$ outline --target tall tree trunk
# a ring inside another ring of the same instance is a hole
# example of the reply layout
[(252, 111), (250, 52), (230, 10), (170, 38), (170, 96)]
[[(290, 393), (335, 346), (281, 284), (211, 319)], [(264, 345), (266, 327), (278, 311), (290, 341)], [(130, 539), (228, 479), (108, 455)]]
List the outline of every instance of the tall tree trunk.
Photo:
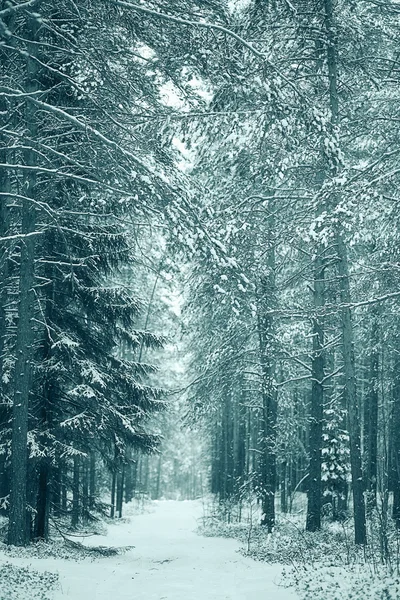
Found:
[(60, 516), (62, 511), (62, 471), (59, 458), (56, 465), (53, 468), (53, 474), (51, 482), (51, 488), (52, 492), (51, 495), (51, 499), (54, 516)]
[(96, 457), (94, 452), (92, 451), (90, 454), (89, 477), (89, 510), (93, 510), (95, 506), (96, 494)]
[(277, 411), (276, 362), (275, 355), (276, 349), (273, 312), (276, 307), (275, 260), (275, 242), (274, 206), (272, 203), (268, 208), (270, 215), (268, 219), (268, 242), (266, 274), (262, 276), (260, 283), (260, 289), (258, 325), (261, 371), (262, 369), (262, 403), (261, 426), (261, 465), (262, 487), (262, 515), (261, 524), (267, 527), (268, 532), (272, 532), (275, 522), (276, 462), (276, 433)]
[(287, 492), (287, 461), (286, 456), (281, 463), (280, 478), (281, 510), (285, 515), (288, 511)]
[(83, 459), (82, 463), (82, 517), (83, 523), (88, 523), (89, 507), (89, 460), (87, 457)]
[(394, 365), (392, 410), (391, 415), (392, 421), (391, 434), (392, 456), (391, 475), (393, 490), (393, 505), (392, 514), (397, 529), (400, 529), (400, 354), (396, 347)]
[[(347, 249), (343, 236), (343, 232), (338, 228), (336, 232), (336, 243), (338, 262), (338, 271), (340, 287), (340, 297), (342, 305), (342, 335), (345, 387), (348, 410), (350, 446), (350, 457), (352, 480), (355, 535), (355, 543), (364, 545), (367, 541), (366, 529), (365, 506), (363, 491), (362, 463), (361, 454), (361, 437), (358, 402), (357, 401), (354, 346), (354, 337), (351, 310), (351, 298)], [(324, 0), (326, 36), (326, 49), (329, 83), (329, 95), (332, 127), (336, 127), (339, 122), (339, 111), (337, 53), (338, 53), (332, 0)], [(333, 166), (335, 174), (338, 166)], [(337, 156), (333, 157), (337, 161)]]
[[(0, 249), (0, 399), (3, 395), (3, 387), (5, 387), (2, 375), (3, 373), (3, 364), (5, 353), (5, 345), (7, 329), (6, 326), (6, 308), (8, 295), (7, 286), (8, 282), (9, 260), (9, 249), (7, 244), (2, 242)], [(9, 226), (9, 200), (7, 195), (10, 191), (10, 181), (8, 172), (4, 167), (0, 167), (0, 238), (4, 237), (8, 234)], [(1, 146), (5, 141), (0, 133), (0, 159), (0, 163), (7, 164), (8, 154), (6, 150)], [(0, 99), (0, 112), (5, 110), (4, 102)]]
[(71, 524), (72, 528), (76, 528), (78, 526), (80, 518), (80, 470), (81, 460), (80, 456), (76, 455), (73, 460), (73, 474), (72, 497), (72, 507)]
[(39, 466), (38, 489), (36, 506), (35, 525), (35, 539), (47, 539), (48, 535), (49, 500), (49, 465), (47, 460), (41, 461)]
[(378, 410), (379, 396), (378, 392), (379, 380), (379, 335), (377, 311), (374, 307), (372, 314), (372, 323), (370, 344), (371, 348), (369, 359), (369, 367), (368, 382), (369, 388), (365, 397), (364, 414), (364, 444), (365, 466), (365, 487), (367, 494), (367, 505), (370, 510), (376, 505), (377, 487), (377, 454), (378, 432)]
[(116, 509), (118, 513), (118, 517), (122, 519), (123, 501), (124, 482), (125, 476), (125, 465), (121, 462), (117, 474), (117, 480), (116, 503)]
[(353, 502), (355, 533), (355, 544), (366, 544), (367, 540), (363, 477), (362, 473), (361, 440), (359, 412), (356, 389), (355, 364), (353, 330), (351, 310), (351, 298), (348, 268), (347, 249), (340, 233), (337, 236), (338, 270), (341, 291), (342, 315), (342, 335), (345, 387), (348, 411), (350, 447), (350, 459), (352, 480)]
[[(28, 414), (32, 366), (32, 345), (34, 336), (32, 320), (34, 315), (34, 300), (35, 236), (31, 234), (35, 231), (36, 219), (35, 208), (32, 200), (36, 191), (36, 174), (33, 170), (26, 173), (22, 192), (22, 223), (21, 232), (23, 236), (21, 243), (18, 317), (13, 411), (12, 416), (11, 465), (11, 478), (8, 543), (12, 545), (22, 546), (27, 544), (28, 540), (26, 509), (26, 493), (28, 457), (27, 452)], [(28, 56), (26, 67), (25, 92), (29, 94), (38, 90), (37, 71), (37, 63)], [(34, 140), (37, 134), (36, 112), (32, 103), (25, 102), (25, 128), (30, 138)], [(36, 154), (28, 147), (23, 153), (24, 165), (36, 166)], [(36, 37), (37, 19), (29, 18), (27, 25), (28, 34), (33, 41)], [(35, 57), (38, 47), (29, 41), (26, 47), (31, 56)]]
[(323, 384), (324, 374), (324, 357), (323, 353), (324, 341), (324, 326), (321, 311), (324, 305), (324, 273), (323, 258), (319, 254), (315, 260), (314, 271), (314, 305), (317, 314), (314, 318), (313, 327), (312, 379), (310, 424), (309, 435), (309, 449), (310, 457), (308, 477), (308, 497), (306, 531), (315, 531), (321, 529), (322, 482), (321, 479), (322, 457), (323, 406), (324, 394)]
[(60, 465), (61, 475), (61, 507), (63, 514), (67, 513), (68, 500), (67, 495), (67, 469), (65, 465)]
[(156, 483), (155, 498), (156, 500), (160, 498), (161, 483), (162, 467), (162, 454), (160, 451), (157, 462), (157, 472)]
[(131, 502), (134, 496), (134, 492), (136, 487), (136, 481), (137, 459), (137, 454), (132, 451), (129, 447), (127, 450), (127, 460), (125, 480), (125, 503)]
[[(7, 288), (8, 282), (9, 260), (9, 249), (7, 245), (2, 243), (0, 250), (0, 427), (4, 427), (9, 417), (8, 413), (8, 409), (5, 405), (6, 384), (3, 378), (3, 372), (4, 359), (6, 351), (6, 336), (7, 332), (6, 319), (6, 308), (8, 297), (8, 292)], [(3, 167), (0, 167), (0, 208), (0, 237), (6, 237), (9, 227), (9, 217), (8, 198), (6, 194), (10, 192), (10, 182), (7, 170)], [(0, 498), (5, 498), (9, 493), (9, 471), (6, 456), (0, 456)], [(4, 140), (0, 134), (0, 163), (7, 164), (7, 152), (1, 146)], [(5, 109), (5, 104), (0, 98), (0, 112)], [(0, 509), (0, 514), (5, 509)]]
[[(51, 464), (52, 458), (48, 455), (40, 459), (39, 466), (38, 491), (36, 502), (35, 531), (35, 537), (38, 538), (46, 539), (48, 534), (48, 521), (50, 512), (49, 508), (50, 496), (50, 474), (52, 473)], [(44, 274), (46, 279), (49, 283), (46, 287), (45, 308), (45, 318), (46, 324), (43, 343), (43, 362), (51, 360), (53, 340), (50, 333), (53, 323), (54, 306), (56, 301), (56, 294), (53, 265), (50, 260), (45, 266)], [(51, 373), (46, 373), (43, 384), (43, 392), (39, 404), (39, 429), (43, 435), (52, 428), (54, 400), (56, 396), (55, 388), (57, 381)], [(55, 242), (54, 232), (50, 229), (46, 234), (46, 242), (47, 252), (50, 257), (54, 250)]]
[(113, 468), (112, 474), (111, 495), (111, 500), (110, 517), (114, 519), (115, 513), (116, 493), (116, 487), (117, 473), (115, 468)]

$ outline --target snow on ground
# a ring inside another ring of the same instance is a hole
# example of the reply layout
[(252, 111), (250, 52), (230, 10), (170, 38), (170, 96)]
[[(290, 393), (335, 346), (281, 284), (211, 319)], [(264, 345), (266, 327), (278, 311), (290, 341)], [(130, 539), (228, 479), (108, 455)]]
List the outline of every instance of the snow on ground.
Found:
[(54, 600), (279, 600), (297, 600), (295, 593), (281, 584), (281, 566), (269, 565), (242, 556), (237, 552), (239, 545), (237, 541), (230, 539), (200, 537), (194, 531), (202, 512), (201, 502), (160, 501), (153, 504), (154, 512), (131, 517), (126, 522), (110, 525), (107, 536), (95, 536), (87, 539), (86, 544), (110, 546), (136, 546), (124, 554), (113, 557), (78, 562), (52, 559), (5, 559), (15, 564), (30, 565), (36, 570), (59, 571), (61, 587), (54, 595)]

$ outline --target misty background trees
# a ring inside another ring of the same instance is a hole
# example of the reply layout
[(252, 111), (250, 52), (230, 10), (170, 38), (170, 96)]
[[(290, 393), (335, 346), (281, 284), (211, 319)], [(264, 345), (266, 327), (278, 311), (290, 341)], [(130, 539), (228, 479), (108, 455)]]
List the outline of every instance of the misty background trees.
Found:
[(0, 354), (1, 372), (0, 491), (2, 512), (9, 517), (8, 542), (19, 546), (48, 536), (52, 523), (70, 521), (75, 528), (102, 511), (122, 517), (122, 506), (135, 496), (195, 498), (212, 491), (226, 518), (241, 518), (237, 509), (250, 495), (258, 501), (266, 531), (273, 532), (277, 511), (290, 512), (296, 492), (308, 496), (304, 525), (309, 532), (320, 530), (324, 520), (354, 517), (354, 543), (367, 545), (368, 522), (379, 514), (382, 527), (400, 526), (399, 338), (398, 323), (398, 193), (399, 9), (395, 3), (310, 1), (288, 2), (150, 2), (145, 5), (121, 1), (82, 2), (30, 0), (0, 3), (0, 202)]

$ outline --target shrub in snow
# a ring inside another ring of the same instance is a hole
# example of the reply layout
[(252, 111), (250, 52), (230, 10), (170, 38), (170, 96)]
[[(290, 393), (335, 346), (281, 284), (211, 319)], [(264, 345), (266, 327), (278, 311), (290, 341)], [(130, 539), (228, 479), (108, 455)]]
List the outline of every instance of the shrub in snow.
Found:
[(0, 600), (51, 600), (53, 597), (53, 592), (58, 586), (58, 574), (45, 571), (41, 572), (32, 569), (28, 567), (19, 567), (10, 563), (6, 563), (0, 566)]
[(400, 578), (396, 576), (390, 576), (385, 569), (372, 571), (369, 567), (362, 565), (354, 568), (326, 567), (320, 566), (300, 571), (293, 569), (289, 572), (283, 573), (285, 580), (291, 582), (295, 585), (300, 596), (301, 600), (398, 600), (400, 596)]

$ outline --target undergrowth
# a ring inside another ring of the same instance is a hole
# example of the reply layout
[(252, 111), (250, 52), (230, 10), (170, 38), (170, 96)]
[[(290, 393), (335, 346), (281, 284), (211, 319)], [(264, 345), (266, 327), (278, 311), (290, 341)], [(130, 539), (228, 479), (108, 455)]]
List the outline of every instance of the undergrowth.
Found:
[(53, 596), (53, 591), (59, 586), (59, 579), (57, 574), (45, 571), (41, 572), (35, 570), (29, 567), (19, 567), (8, 562), (0, 566), (0, 600), (50, 600)]
[(353, 541), (354, 532), (351, 519), (339, 523), (327, 521), (319, 532), (304, 532), (304, 515), (289, 515), (279, 514), (274, 532), (269, 535), (259, 523), (259, 514), (252, 509), (245, 515), (246, 521), (228, 523), (222, 519), (224, 512), (214, 505), (207, 507), (199, 531), (202, 535), (235, 538), (241, 543), (240, 553), (251, 558), (273, 564), (284, 564), (283, 581), (287, 584), (294, 586), (302, 600), (400, 600), (400, 546), (398, 533), (393, 524), (389, 524), (383, 533), (378, 516), (373, 516), (369, 521), (369, 545), (365, 548), (355, 545)]

